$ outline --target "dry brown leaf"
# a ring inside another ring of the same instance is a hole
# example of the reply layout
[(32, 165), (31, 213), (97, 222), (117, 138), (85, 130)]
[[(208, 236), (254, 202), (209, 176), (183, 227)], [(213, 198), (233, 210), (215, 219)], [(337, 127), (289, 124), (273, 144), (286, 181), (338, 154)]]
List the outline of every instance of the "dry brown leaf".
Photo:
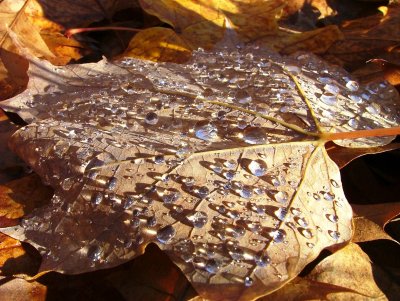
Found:
[(354, 234), (351, 242), (359, 243), (357, 242), (363, 242), (382, 239), (395, 240), (391, 236), (386, 233), (383, 228), (378, 225), (372, 221), (366, 218), (362, 217), (357, 217), (357, 215), (354, 219)]
[[(369, 258), (357, 244), (352, 243), (321, 261), (306, 277), (305, 279), (326, 283), (353, 290), (354, 292), (349, 292), (333, 293), (328, 296), (327, 300), (387, 300), (392, 297), (400, 294), (400, 287), (391, 279), (389, 275), (377, 266), (373, 264)], [(384, 285), (385, 293), (380, 289)], [(380, 287), (378, 287), (377, 282), (379, 283)]]
[(400, 54), (399, 50), (400, 36), (400, 5), (389, 6), (387, 15), (377, 14), (372, 16), (344, 22), (341, 27), (341, 29), (345, 37), (344, 39), (333, 44), (331, 48), (325, 53), (324, 58), (336, 63), (340, 63), (349, 69), (353, 70), (365, 64), (368, 60), (376, 58), (384, 59), (391, 63), (400, 64)]
[(16, 301), (46, 301), (46, 291), (47, 291), (46, 287), (37, 282), (29, 282), (23, 279), (17, 278), (10, 279), (3, 279), (0, 288), (0, 301), (7, 301), (11, 300)]
[(122, 57), (135, 57), (154, 61), (171, 62), (182, 63), (188, 61), (191, 56), (191, 47), (176, 33), (171, 29), (158, 27), (154, 27), (142, 31), (136, 34), (123, 54)]
[(29, 176), (0, 185), (0, 216), (9, 219), (18, 219), (32, 211), (36, 207), (45, 205), (49, 201), (53, 194), (52, 188), (43, 185), (40, 179), (37, 175), (34, 174)]
[[(43, 23), (44, 23), (48, 30), (54, 26), (57, 31), (60, 27), (58, 25), (46, 20), (42, 22), (44, 17), (41, 7), (36, 0), (6, 0), (0, 2), (0, 86), (2, 90), (0, 97), (6, 99), (25, 87), (28, 80), (26, 73), (28, 67), (28, 63), (24, 58), (19, 55), (19, 49), (10, 38), (9, 31), (14, 32), (19, 38), (24, 47), (29, 48), (32, 54), (38, 57), (45, 58), (55, 64), (63, 64), (80, 57), (78, 50), (79, 45), (77, 42), (69, 41), (64, 37), (58, 36), (56, 40), (51, 36), (47, 35), (46, 40), (41, 36)], [(59, 57), (57, 50), (62, 54)], [(67, 58), (65, 51), (69, 54)]]

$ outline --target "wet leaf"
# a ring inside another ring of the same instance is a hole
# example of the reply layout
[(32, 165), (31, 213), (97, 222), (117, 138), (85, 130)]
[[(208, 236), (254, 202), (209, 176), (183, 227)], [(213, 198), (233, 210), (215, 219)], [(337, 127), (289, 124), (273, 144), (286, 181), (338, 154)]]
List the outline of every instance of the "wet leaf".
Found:
[[(18, 131), (9, 144), (56, 191), (51, 204), (37, 209), (24, 219), (21, 226), (2, 230), (33, 244), (43, 255), (41, 270), (55, 270), (68, 273), (78, 273), (116, 266), (141, 254), (149, 242), (156, 242), (181, 269), (201, 296), (219, 300), (246, 300), (267, 294), (291, 280), (325, 248), (339, 248), (348, 242), (352, 236), (351, 209), (342, 191), (339, 170), (327, 155), (324, 144), (330, 133), (374, 127), (389, 127), (398, 124), (397, 91), (384, 82), (360, 86), (345, 72), (305, 53), (284, 57), (252, 47), (239, 48), (222, 48), (210, 53), (199, 50), (187, 65), (153, 63), (128, 58), (112, 64), (105, 61), (67, 68), (55, 68), (43, 62), (32, 63), (30, 89), (11, 100), (3, 103), (1, 107), (14, 111), (31, 124)], [(391, 141), (391, 136), (338, 141), (341, 145), (360, 147), (385, 144)], [(40, 77), (33, 75), (40, 66)]]
[(4, 281), (0, 287), (0, 296), (7, 296), (7, 300), (30, 301), (42, 301), (46, 300), (46, 287), (36, 282), (29, 282), (23, 279), (18, 278), (8, 279), (10, 280), (5, 279), (1, 280)]

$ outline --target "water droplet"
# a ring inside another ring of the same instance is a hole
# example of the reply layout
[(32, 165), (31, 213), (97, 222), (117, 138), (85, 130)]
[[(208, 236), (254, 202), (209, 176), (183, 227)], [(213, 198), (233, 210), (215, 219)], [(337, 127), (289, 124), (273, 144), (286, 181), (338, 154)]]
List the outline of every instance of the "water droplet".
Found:
[(205, 186), (201, 186), (203, 187), (198, 188), (196, 192), (197, 196), (203, 199), (204, 198), (208, 196), (210, 192), (208, 188)]
[(319, 77), (316, 79), (320, 82), (324, 84), (328, 84), (332, 82), (332, 79), (328, 77)]
[(337, 223), (339, 219), (337, 215), (333, 214), (327, 214), (325, 215), (326, 217), (330, 222)]
[(273, 240), (274, 242), (279, 243), (283, 241), (286, 237), (286, 233), (283, 229), (279, 229), (270, 232), (269, 235)]
[(287, 208), (285, 207), (281, 207), (274, 212), (274, 213), (277, 218), (281, 221), (283, 221), (285, 218), (287, 214)]
[(98, 192), (95, 192), (92, 196), (91, 200), (92, 204), (97, 205), (99, 205), (102, 201), (104, 197), (102, 193)]
[(348, 124), (351, 128), (356, 129), (359, 127), (359, 123), (357, 119), (353, 118), (352, 118), (350, 119), (349, 119), (347, 123), (348, 123)]
[(157, 237), (158, 241), (164, 244), (169, 244), (176, 234), (176, 230), (170, 225), (168, 225), (162, 228), (157, 231)]
[(165, 159), (164, 156), (160, 155), (158, 155), (154, 157), (154, 163), (157, 164), (161, 164), (165, 163)]
[(299, 208), (291, 208), (290, 210), (293, 215), (296, 216), (300, 215), (302, 212)]
[(223, 167), (221, 163), (217, 162), (218, 163), (212, 164), (211, 163), (210, 168), (216, 173), (221, 173), (223, 169)]
[(350, 95), (349, 96), (349, 97), (353, 102), (358, 103), (362, 103), (363, 101), (363, 100), (360, 96), (352, 94)]
[(329, 201), (333, 201), (335, 197), (335, 194), (331, 192), (325, 192), (323, 195), (325, 200)]
[(202, 140), (208, 141), (212, 141), (218, 139), (218, 128), (213, 124), (208, 122), (202, 121), (198, 122), (197, 122), (194, 128), (194, 132), (196, 137)]
[(264, 267), (268, 265), (271, 261), (270, 257), (266, 255), (260, 254), (258, 254), (254, 256), (254, 260), (257, 266)]
[(243, 259), (244, 251), (240, 248), (236, 246), (229, 246), (228, 248), (228, 252), (232, 259), (237, 260), (241, 260)]
[(262, 128), (256, 127), (247, 127), (243, 132), (243, 138), (242, 136), (243, 141), (249, 144), (265, 144), (267, 140), (267, 137), (265, 132)]
[(206, 213), (202, 211), (197, 211), (187, 215), (186, 217), (192, 224), (195, 228), (201, 228), (207, 223), (208, 219), (208, 217)]
[(108, 190), (114, 190), (116, 187), (118, 180), (116, 177), (111, 177), (108, 182), (107, 187)]
[(359, 85), (356, 81), (350, 80), (348, 82), (347, 80), (346, 87), (349, 91), (350, 91), (354, 92), (358, 90), (359, 89)]
[(306, 243), (307, 247), (311, 248), (310, 249), (314, 248), (315, 245), (312, 243), (308, 243), (310, 242)]
[(239, 89), (235, 94), (234, 98), (235, 98), (236, 101), (242, 104), (247, 104), (251, 102), (252, 101), (252, 97), (251, 96), (248, 92), (247, 90), (243, 89)]
[(340, 237), (340, 233), (337, 231), (335, 231), (329, 230), (328, 233), (333, 239), (338, 240)]
[(288, 65), (283, 68), (292, 74), (292, 75), (296, 75), (300, 73), (301, 71), (301, 69), (297, 66), (292, 65)]
[(183, 184), (187, 187), (190, 187), (194, 185), (195, 181), (196, 180), (192, 177), (188, 177), (184, 178), (181, 180)]
[(157, 192), (161, 198), (164, 203), (168, 204), (176, 202), (180, 197), (181, 195), (179, 191), (170, 189), (166, 189), (162, 191), (157, 191)]
[(212, 274), (216, 274), (220, 268), (220, 264), (214, 259), (211, 259), (206, 262), (205, 269), (206, 271)]
[(294, 219), (296, 223), (302, 227), (307, 227), (308, 225), (308, 223), (305, 218), (301, 217), (295, 217)]
[(313, 198), (317, 201), (319, 201), (321, 199), (319, 194), (317, 193), (313, 193)]
[(333, 179), (330, 180), (332, 186), (336, 188), (339, 188), (339, 184)]
[(337, 97), (336, 95), (329, 92), (325, 92), (320, 98), (322, 102), (328, 105), (335, 105), (337, 101)]
[(237, 161), (232, 159), (233, 160), (228, 160), (224, 162), (224, 166), (228, 168), (229, 169), (236, 169), (237, 165)]
[(147, 221), (147, 225), (150, 227), (154, 227), (157, 223), (157, 218), (156, 220), (155, 216), (152, 216), (148, 218)]
[(274, 194), (274, 196), (275, 200), (280, 203), (285, 203), (288, 199), (289, 196), (287, 192), (283, 191), (280, 191)]
[(336, 95), (340, 92), (340, 88), (337, 86), (333, 84), (326, 84), (324, 87), (325, 91), (329, 92), (335, 95)]
[(252, 174), (258, 177), (264, 176), (266, 174), (267, 170), (267, 166), (265, 162), (265, 161), (260, 160), (254, 161), (256, 160), (253, 160), (249, 163), (248, 168)]
[(313, 234), (311, 230), (310, 229), (302, 228), (298, 228), (298, 230), (305, 238), (309, 239), (313, 237)]
[(145, 119), (144, 120), (146, 124), (153, 125), (157, 124), (159, 119), (157, 114), (154, 112), (150, 112), (145, 116)]
[(223, 175), (225, 178), (226, 179), (230, 181), (235, 177), (236, 173), (235, 171), (230, 170), (228, 171), (223, 173)]
[(97, 245), (94, 245), (90, 246), (87, 252), (87, 256), (90, 260), (95, 261), (99, 261), (101, 258), (103, 254), (103, 251), (101, 247)]
[(236, 190), (239, 195), (243, 198), (249, 199), (248, 198), (252, 197), (253, 194), (252, 189), (250, 186), (244, 186)]
[(253, 280), (251, 277), (245, 277), (244, 281), (244, 285), (247, 287), (252, 286), (254, 281)]

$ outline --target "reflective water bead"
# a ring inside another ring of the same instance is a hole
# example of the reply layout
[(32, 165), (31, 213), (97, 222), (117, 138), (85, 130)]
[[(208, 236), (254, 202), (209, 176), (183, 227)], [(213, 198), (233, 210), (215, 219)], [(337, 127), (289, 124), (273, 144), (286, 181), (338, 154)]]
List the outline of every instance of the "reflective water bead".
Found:
[(359, 123), (357, 119), (353, 118), (352, 118), (350, 119), (349, 119), (347, 123), (351, 128), (356, 129), (359, 127)]
[(336, 223), (338, 222), (339, 218), (337, 215), (333, 214), (327, 214), (325, 215), (327, 219), (331, 222)]
[(273, 240), (274, 242), (279, 243), (283, 241), (286, 237), (286, 233), (283, 229), (279, 229), (270, 232), (269, 235)]
[(179, 191), (173, 190), (164, 190), (161, 194), (160, 192), (161, 199), (162, 199), (164, 203), (173, 203), (177, 201), (180, 197), (181, 195)]
[(333, 179), (330, 180), (332, 186), (336, 188), (340, 187), (339, 186), (339, 184)]
[(324, 199), (328, 201), (330, 201), (334, 200), (335, 196), (335, 194), (331, 192), (326, 192), (322, 195), (324, 195)]
[(243, 198), (249, 199), (248, 198), (252, 197), (253, 194), (252, 189), (250, 186), (243, 186), (243, 187), (237, 190), (238, 194)]
[(234, 98), (235, 98), (236, 101), (242, 104), (247, 104), (251, 102), (252, 101), (252, 97), (251, 96), (247, 91), (248, 90), (243, 89), (239, 89), (235, 94)]
[(194, 131), (196, 137), (202, 140), (208, 141), (212, 141), (217, 139), (218, 137), (218, 129), (214, 124), (202, 121), (201, 121), (195, 124)]
[(340, 233), (337, 231), (335, 231), (329, 230), (328, 233), (333, 239), (338, 240), (340, 237)]
[(206, 262), (205, 269), (206, 271), (212, 274), (216, 274), (220, 268), (220, 264), (215, 259), (211, 259)]
[(348, 96), (353, 102), (358, 103), (362, 103), (363, 101), (363, 100), (360, 96), (352, 94)]
[(160, 155), (158, 155), (154, 157), (154, 163), (157, 164), (161, 164), (165, 163), (165, 159), (164, 156)]
[(267, 166), (265, 162), (265, 161), (260, 160), (254, 161), (256, 160), (252, 160), (249, 164), (248, 167), (249, 171), (254, 175), (258, 177), (264, 176), (266, 174), (267, 170)]
[(237, 161), (232, 159), (230, 160), (228, 160), (224, 162), (224, 166), (228, 168), (229, 169), (235, 169), (237, 166)]
[(204, 227), (208, 220), (208, 217), (206, 213), (202, 211), (195, 211), (195, 212), (188, 214), (186, 217), (195, 228), (200, 228)]
[(99, 261), (101, 258), (103, 254), (103, 250), (100, 246), (96, 245), (91, 245), (93, 246), (90, 246), (87, 252), (87, 256), (90, 260), (95, 261)]
[(154, 112), (148, 112), (150, 113), (146, 113), (148, 114), (146, 115), (144, 120), (146, 124), (153, 125), (157, 124), (159, 119), (158, 115)]
[(243, 132), (242, 137), (243, 141), (249, 144), (265, 144), (267, 140), (267, 137), (264, 129), (257, 127), (247, 127)]
[(173, 226), (169, 225), (166, 226), (162, 228), (157, 231), (157, 240), (162, 243), (165, 244), (166, 244), (170, 243), (173, 238), (175, 237), (176, 233), (176, 231)]
[(258, 254), (254, 256), (254, 260), (257, 266), (264, 267), (268, 265), (271, 261), (270, 257), (266, 255), (260, 254)]
[(107, 189), (110, 190), (114, 190), (116, 187), (118, 180), (116, 177), (111, 177), (108, 182), (107, 185)]
[(217, 162), (218, 163), (212, 164), (211, 163), (210, 168), (216, 173), (221, 173), (223, 169), (223, 167), (221, 163)]
[(253, 280), (251, 277), (245, 277), (244, 281), (244, 285), (247, 287), (252, 286), (254, 281)]
[(308, 225), (308, 223), (305, 218), (301, 217), (295, 217), (294, 219), (297, 224), (302, 227), (307, 227)]
[(208, 188), (205, 186), (203, 186), (197, 189), (197, 194), (200, 198), (204, 198), (208, 196), (210, 192)]
[(322, 102), (328, 105), (335, 105), (337, 101), (337, 97), (336, 95), (329, 92), (327, 92), (323, 94), (320, 98)]
[(277, 218), (281, 221), (283, 221), (285, 218), (287, 214), (287, 208), (285, 207), (280, 207), (279, 209), (275, 210), (275, 212), (274, 213)]
[(340, 88), (337, 86), (333, 84), (326, 84), (324, 87), (325, 91), (329, 92), (335, 95), (339, 93), (340, 92)]
[(300, 228), (298, 229), (302, 236), (303, 235), (305, 238), (309, 239), (313, 237), (313, 234), (310, 229), (302, 228)]
[(95, 192), (92, 196), (91, 202), (95, 205), (99, 205), (102, 201), (104, 197), (103, 198), (103, 194), (99, 192)]
[(280, 191), (274, 194), (274, 196), (275, 200), (280, 203), (285, 203), (288, 199), (289, 196), (287, 192), (283, 191)]
[(353, 92), (358, 90), (359, 89), (359, 85), (356, 81), (352, 80), (349, 80), (348, 82), (347, 80), (346, 87), (348, 90)]

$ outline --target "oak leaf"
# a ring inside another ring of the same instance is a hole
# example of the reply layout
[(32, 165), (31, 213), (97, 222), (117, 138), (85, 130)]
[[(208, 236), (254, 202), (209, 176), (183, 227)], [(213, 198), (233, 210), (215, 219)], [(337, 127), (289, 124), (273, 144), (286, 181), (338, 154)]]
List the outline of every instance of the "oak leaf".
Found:
[[(247, 300), (270, 293), (291, 280), (325, 248), (339, 248), (350, 240), (352, 211), (342, 191), (339, 170), (326, 153), (324, 143), (337, 137), (350, 137), (339, 133), (358, 129), (394, 126), (398, 124), (398, 93), (386, 83), (373, 83), (362, 87), (344, 71), (325, 63), (311, 54), (299, 53), (288, 58), (255, 47), (219, 48), (211, 53), (198, 50), (189, 64), (153, 63), (133, 59), (59, 68), (38, 60), (30, 68), (31, 80), (27, 91), (0, 105), (4, 108), (15, 111), (30, 124), (13, 135), (10, 146), (56, 191), (51, 204), (37, 209), (18, 226), (2, 230), (35, 246), (43, 256), (41, 270), (55, 270), (68, 273), (77, 273), (115, 266), (141, 254), (149, 242), (156, 242), (181, 269), (201, 296), (219, 300)], [(341, 145), (352, 147), (383, 145), (391, 141), (392, 136), (335, 141)]]

